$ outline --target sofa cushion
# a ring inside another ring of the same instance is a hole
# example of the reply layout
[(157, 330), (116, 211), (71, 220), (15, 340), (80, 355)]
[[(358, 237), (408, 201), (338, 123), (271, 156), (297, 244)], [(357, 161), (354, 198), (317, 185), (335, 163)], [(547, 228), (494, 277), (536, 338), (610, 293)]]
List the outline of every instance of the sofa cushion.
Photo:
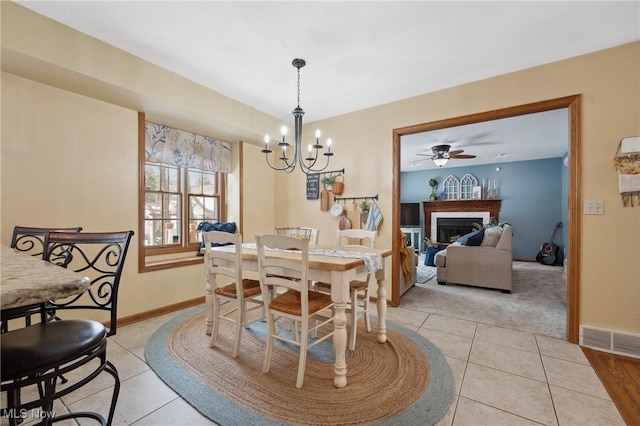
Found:
[(472, 246), (479, 246), (482, 242), (484, 235), (485, 231), (483, 227), (482, 229), (472, 232), (463, 236), (458, 239), (458, 242), (463, 245)]
[(497, 244), (503, 232), (503, 228), (499, 226), (494, 226), (485, 228), (483, 239), (480, 245), (482, 246), (495, 247)]

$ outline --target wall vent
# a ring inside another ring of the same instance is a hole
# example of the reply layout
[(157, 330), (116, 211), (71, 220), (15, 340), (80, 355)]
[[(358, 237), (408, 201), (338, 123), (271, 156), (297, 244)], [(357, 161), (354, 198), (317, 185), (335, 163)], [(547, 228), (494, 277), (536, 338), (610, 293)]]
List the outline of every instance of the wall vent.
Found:
[(593, 327), (584, 326), (580, 325), (580, 345), (603, 351), (636, 358), (640, 358), (640, 335), (621, 332)]

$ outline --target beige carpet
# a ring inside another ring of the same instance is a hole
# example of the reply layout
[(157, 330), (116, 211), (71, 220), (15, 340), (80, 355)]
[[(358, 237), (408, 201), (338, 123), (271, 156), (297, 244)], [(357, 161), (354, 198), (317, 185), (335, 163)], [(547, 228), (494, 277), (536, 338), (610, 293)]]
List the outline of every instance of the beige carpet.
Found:
[(367, 333), (360, 328), (355, 352), (348, 352), (348, 388), (338, 389), (333, 386), (333, 356), (331, 342), (325, 342), (311, 349), (307, 361), (304, 385), (301, 389), (294, 388), (298, 361), (297, 353), (288, 348), (276, 346), (274, 350), (271, 371), (262, 374), (265, 323), (255, 323), (243, 333), (240, 355), (235, 359), (231, 358), (234, 336), (231, 326), (221, 324), (221, 333), (216, 348), (208, 348), (209, 337), (204, 334), (204, 312), (200, 309), (194, 313), (177, 318), (163, 326), (147, 343), (145, 354), (149, 363), (159, 376), (201, 412), (220, 424), (275, 424), (334, 425), (383, 423), (388, 424), (434, 424), (446, 411), (453, 397), (454, 383), (452, 373), (441, 352), (422, 336), (395, 324), (388, 322), (388, 342), (384, 344), (377, 343), (375, 333)]
[(513, 288), (511, 294), (505, 294), (500, 291), (453, 284), (438, 285), (435, 278), (423, 284), (418, 284), (401, 298), (400, 307), (461, 319), (559, 338), (566, 338), (566, 286), (562, 274), (562, 268), (557, 266), (547, 266), (532, 262), (517, 262), (513, 263)]

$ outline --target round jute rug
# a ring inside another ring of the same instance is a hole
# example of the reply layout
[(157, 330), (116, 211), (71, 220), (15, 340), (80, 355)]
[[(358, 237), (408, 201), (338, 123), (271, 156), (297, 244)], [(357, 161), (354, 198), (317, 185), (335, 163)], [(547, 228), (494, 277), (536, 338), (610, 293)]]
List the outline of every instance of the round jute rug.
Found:
[(257, 424), (341, 425), (382, 423), (397, 424), (433, 424), (443, 416), (453, 397), (453, 380), (451, 371), (442, 353), (422, 336), (402, 327), (388, 323), (388, 342), (384, 344), (377, 343), (374, 332), (366, 334), (363, 325), (359, 332), (355, 351), (347, 352), (348, 386), (339, 390), (333, 386), (333, 357), (331, 341), (324, 342), (309, 351), (306, 364), (304, 384), (300, 390), (295, 387), (298, 359), (297, 349), (280, 344), (275, 344), (270, 373), (262, 373), (265, 345), (266, 323), (255, 323), (243, 332), (240, 354), (235, 360), (231, 356), (234, 339), (233, 325), (222, 322), (216, 348), (209, 348), (209, 338), (204, 331), (205, 315), (201, 308), (174, 319), (160, 328), (148, 342), (145, 352), (148, 363), (161, 378), (187, 401), (206, 416), (222, 425)]

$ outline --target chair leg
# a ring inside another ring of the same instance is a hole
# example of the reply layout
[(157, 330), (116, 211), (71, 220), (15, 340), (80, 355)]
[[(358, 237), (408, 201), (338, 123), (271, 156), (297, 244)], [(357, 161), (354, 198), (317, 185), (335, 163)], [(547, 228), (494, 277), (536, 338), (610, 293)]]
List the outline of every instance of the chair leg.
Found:
[(370, 311), (369, 291), (368, 287), (365, 291), (364, 296), (365, 297), (364, 302), (364, 309), (365, 327), (367, 332), (369, 333), (371, 332)]
[(270, 369), (272, 352), (274, 341), (275, 326), (274, 322), (275, 320), (271, 312), (267, 312), (267, 322), (268, 326), (267, 333), (267, 343), (265, 353), (265, 357), (263, 365), (263, 373), (267, 373)]
[(242, 302), (245, 306), (240, 307), (239, 305), (236, 314), (236, 338), (233, 352), (232, 357), (235, 358), (238, 356), (241, 339), (242, 334), (242, 330), (245, 325), (246, 321), (245, 316), (246, 302)]
[(216, 343), (219, 329), (220, 319), (220, 305), (219, 300), (217, 296), (213, 295), (213, 301), (212, 299), (213, 308), (213, 323), (212, 327), (210, 343), (209, 347), (214, 347)]
[(306, 362), (307, 353), (308, 337), (309, 328), (308, 317), (307, 319), (302, 321), (301, 334), (300, 348), (299, 355), (299, 363), (296, 384), (296, 388), (301, 388), (303, 384)]
[(114, 385), (114, 389), (107, 422), (108, 426), (113, 424), (113, 419), (116, 407), (117, 400), (119, 395), (120, 385), (120, 381), (118, 373), (116, 368), (111, 362), (107, 361), (106, 364), (105, 371), (114, 377), (115, 382)]
[(351, 292), (351, 300), (350, 327), (349, 350), (353, 351), (355, 348), (357, 329), (358, 310), (357, 295), (357, 290), (353, 289)]

